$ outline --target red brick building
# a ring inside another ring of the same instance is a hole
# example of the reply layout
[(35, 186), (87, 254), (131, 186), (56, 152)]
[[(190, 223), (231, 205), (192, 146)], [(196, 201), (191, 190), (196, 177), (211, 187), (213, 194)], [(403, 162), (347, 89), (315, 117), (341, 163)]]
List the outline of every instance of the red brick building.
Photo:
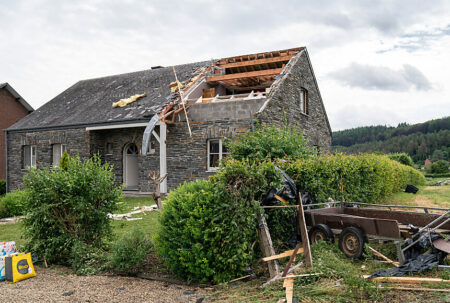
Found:
[(0, 83), (0, 152), (0, 179), (5, 179), (6, 175), (6, 145), (5, 134), (4, 130), (33, 111), (33, 109), (11, 86), (7, 83)]

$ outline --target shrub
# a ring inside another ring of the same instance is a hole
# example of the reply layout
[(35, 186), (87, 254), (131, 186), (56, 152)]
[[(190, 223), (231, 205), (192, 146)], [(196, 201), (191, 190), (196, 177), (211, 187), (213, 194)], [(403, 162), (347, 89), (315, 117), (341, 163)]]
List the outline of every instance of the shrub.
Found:
[(236, 136), (233, 141), (229, 141), (226, 143), (232, 157), (238, 160), (245, 158), (252, 160), (269, 158), (272, 159), (300, 159), (309, 157), (318, 153), (315, 149), (307, 145), (308, 140), (304, 136), (299, 127), (295, 126), (289, 127), (285, 124), (281, 127), (262, 125), (257, 124), (254, 131), (247, 131), (246, 133)]
[(142, 265), (153, 246), (153, 244), (146, 234), (141, 230), (136, 227), (128, 233), (124, 234), (117, 242), (113, 244), (110, 262), (111, 267), (116, 271), (128, 274), (134, 274), (140, 271), (140, 266)]
[(430, 169), (431, 167), (431, 173), (436, 174), (448, 173), (449, 171), (450, 163), (444, 160), (439, 160), (431, 164)]
[(24, 206), (23, 204), (28, 192), (17, 190), (11, 192), (0, 198), (0, 218), (10, 217), (17, 216), (24, 214)]
[(404, 153), (391, 153), (386, 155), (390, 158), (388, 159), (390, 159), (398, 162), (405, 165), (409, 166), (414, 167), (414, 163), (412, 159), (408, 154)]
[(115, 186), (115, 176), (110, 165), (106, 164), (102, 165), (99, 157), (95, 156), (90, 159), (82, 160), (78, 157), (70, 158), (65, 171), (59, 167), (36, 169), (30, 169), (24, 177), (23, 185), (29, 194), (23, 203), (27, 211), (27, 215), (23, 222), (25, 236), (30, 239), (26, 248), (51, 263), (64, 263), (69, 262), (73, 245), (78, 242), (100, 248), (104, 238), (111, 235), (111, 226), (107, 214), (114, 211), (117, 207), (116, 202), (121, 198), (121, 188)]
[(298, 188), (304, 191), (310, 192), (316, 202), (323, 202), (327, 201), (329, 197), (339, 201), (343, 200), (347, 201), (364, 202), (381, 202), (391, 194), (404, 189), (407, 184), (421, 185), (425, 183), (425, 178), (419, 171), (411, 167), (403, 165), (397, 162), (390, 160), (385, 156), (370, 154), (350, 155), (336, 154), (336, 155), (317, 157), (282, 163), (280, 165), (296, 182)]
[(160, 218), (161, 227), (157, 239), (158, 248), (165, 264), (181, 278), (186, 278), (191, 281), (208, 281), (221, 282), (229, 280), (243, 273), (244, 269), (253, 262), (253, 251), (251, 245), (256, 240), (257, 216), (261, 195), (265, 194), (270, 188), (279, 186), (280, 181), (273, 164), (269, 162), (253, 163), (246, 160), (239, 161), (228, 159), (216, 175), (209, 180), (199, 180), (184, 184), (171, 192), (168, 196)]
[(6, 192), (6, 181), (4, 179), (0, 179), (0, 196), (3, 196)]
[(84, 275), (82, 276), (94, 275), (102, 272), (104, 269), (107, 262), (107, 256), (105, 251), (101, 248), (92, 246), (79, 241), (75, 241), (71, 249), (70, 262), (77, 275)]

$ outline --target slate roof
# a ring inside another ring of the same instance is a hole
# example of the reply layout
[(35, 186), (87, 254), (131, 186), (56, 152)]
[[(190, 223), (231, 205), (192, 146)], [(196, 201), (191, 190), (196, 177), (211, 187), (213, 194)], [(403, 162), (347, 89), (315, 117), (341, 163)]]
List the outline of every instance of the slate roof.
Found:
[(34, 111), (33, 107), (26, 102), (17, 92), (17, 91), (14, 90), (11, 85), (10, 85), (6, 82), (4, 83), (0, 83), (0, 89), (2, 89), (4, 88), (10, 92), (22, 105), (24, 107), (30, 112)]
[[(162, 68), (153, 69), (105, 77), (80, 81), (75, 84), (27, 116), (8, 128), (8, 131), (48, 128), (56, 128), (72, 126), (82, 126), (112, 123), (123, 123), (137, 121), (147, 122), (154, 114), (159, 113), (161, 109), (171, 101), (172, 95), (168, 84), (176, 80), (171, 66)], [(178, 78), (182, 82), (191, 79), (198, 69), (210, 65), (213, 61), (205, 61), (175, 66)], [(146, 96), (124, 107), (113, 108), (112, 104), (123, 98), (127, 98), (133, 95), (146, 93)]]

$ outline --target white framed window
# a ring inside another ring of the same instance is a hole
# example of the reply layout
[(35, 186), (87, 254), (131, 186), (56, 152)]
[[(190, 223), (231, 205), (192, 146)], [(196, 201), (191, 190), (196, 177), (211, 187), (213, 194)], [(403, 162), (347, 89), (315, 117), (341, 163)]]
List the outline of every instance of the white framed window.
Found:
[(299, 105), (301, 113), (307, 114), (308, 102), (308, 93), (306, 89), (302, 88), (301, 88), (300, 92), (300, 96)]
[(208, 171), (212, 171), (216, 170), (219, 166), (219, 164), (220, 160), (228, 156), (229, 154), (227, 148), (223, 143), (223, 139), (209, 139), (207, 142), (207, 149), (208, 147), (207, 154), (207, 167)]
[(52, 146), (52, 150), (53, 166), (57, 166), (60, 165), (60, 162), (63, 154), (66, 150), (66, 145), (64, 144), (53, 144)]
[(36, 146), (29, 145), (25, 145), (24, 147), (23, 145), (22, 156), (23, 154), (22, 164), (22, 168), (25, 169), (28, 167), (36, 167)]

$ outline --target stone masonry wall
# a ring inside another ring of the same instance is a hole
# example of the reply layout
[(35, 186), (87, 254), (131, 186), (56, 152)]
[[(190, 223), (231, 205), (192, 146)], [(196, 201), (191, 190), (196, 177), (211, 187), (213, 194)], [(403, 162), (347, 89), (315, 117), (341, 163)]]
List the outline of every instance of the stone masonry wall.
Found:
[[(207, 140), (217, 138), (231, 138), (237, 133), (242, 133), (252, 126), (252, 119), (232, 120), (227, 118), (222, 120), (208, 121), (191, 121), (192, 138), (190, 137), (186, 122), (178, 122), (174, 124), (169, 124), (167, 128), (166, 146), (168, 178), (167, 176), (168, 189), (172, 189), (186, 181), (190, 181), (211, 176), (215, 172), (207, 171)], [(129, 143), (134, 143), (141, 150), (144, 128), (127, 128), (125, 129), (119, 129), (96, 131), (91, 131), (91, 148), (92, 152), (100, 154), (103, 160), (113, 164), (118, 184), (122, 184), (123, 180), (123, 149)], [(153, 135), (151, 138), (151, 146), (154, 152), (146, 156), (139, 154), (138, 158), (139, 174), (139, 190), (143, 192), (150, 192), (154, 191), (154, 186), (148, 183), (148, 172), (160, 169), (159, 150), (159, 144)], [(108, 142), (113, 144), (113, 153), (109, 155), (105, 154), (105, 149)], [(159, 126), (155, 130), (159, 135)]]
[[(331, 132), (328, 126), (326, 113), (320, 97), (319, 91), (314, 80), (314, 76), (306, 52), (302, 51), (293, 59), (289, 63), (281, 77), (274, 83), (266, 103), (261, 112), (255, 114), (255, 117), (262, 123), (282, 125), (284, 116), (289, 124), (298, 124), (305, 132), (306, 137), (310, 138), (310, 144), (318, 146), (322, 152), (329, 152), (331, 145)], [(302, 113), (300, 109), (300, 93), (303, 86), (308, 92), (307, 114)]]
[(52, 144), (66, 144), (69, 155), (78, 155), (81, 157), (87, 157), (90, 155), (89, 146), (89, 133), (82, 129), (70, 129), (66, 130), (61, 130), (39, 131), (24, 133), (26, 132), (8, 132), (7, 136), (8, 148), (8, 191), (20, 188), (23, 175), (27, 170), (22, 168), (23, 154), (23, 145), (36, 145), (36, 164), (37, 168), (50, 166), (52, 163)]

